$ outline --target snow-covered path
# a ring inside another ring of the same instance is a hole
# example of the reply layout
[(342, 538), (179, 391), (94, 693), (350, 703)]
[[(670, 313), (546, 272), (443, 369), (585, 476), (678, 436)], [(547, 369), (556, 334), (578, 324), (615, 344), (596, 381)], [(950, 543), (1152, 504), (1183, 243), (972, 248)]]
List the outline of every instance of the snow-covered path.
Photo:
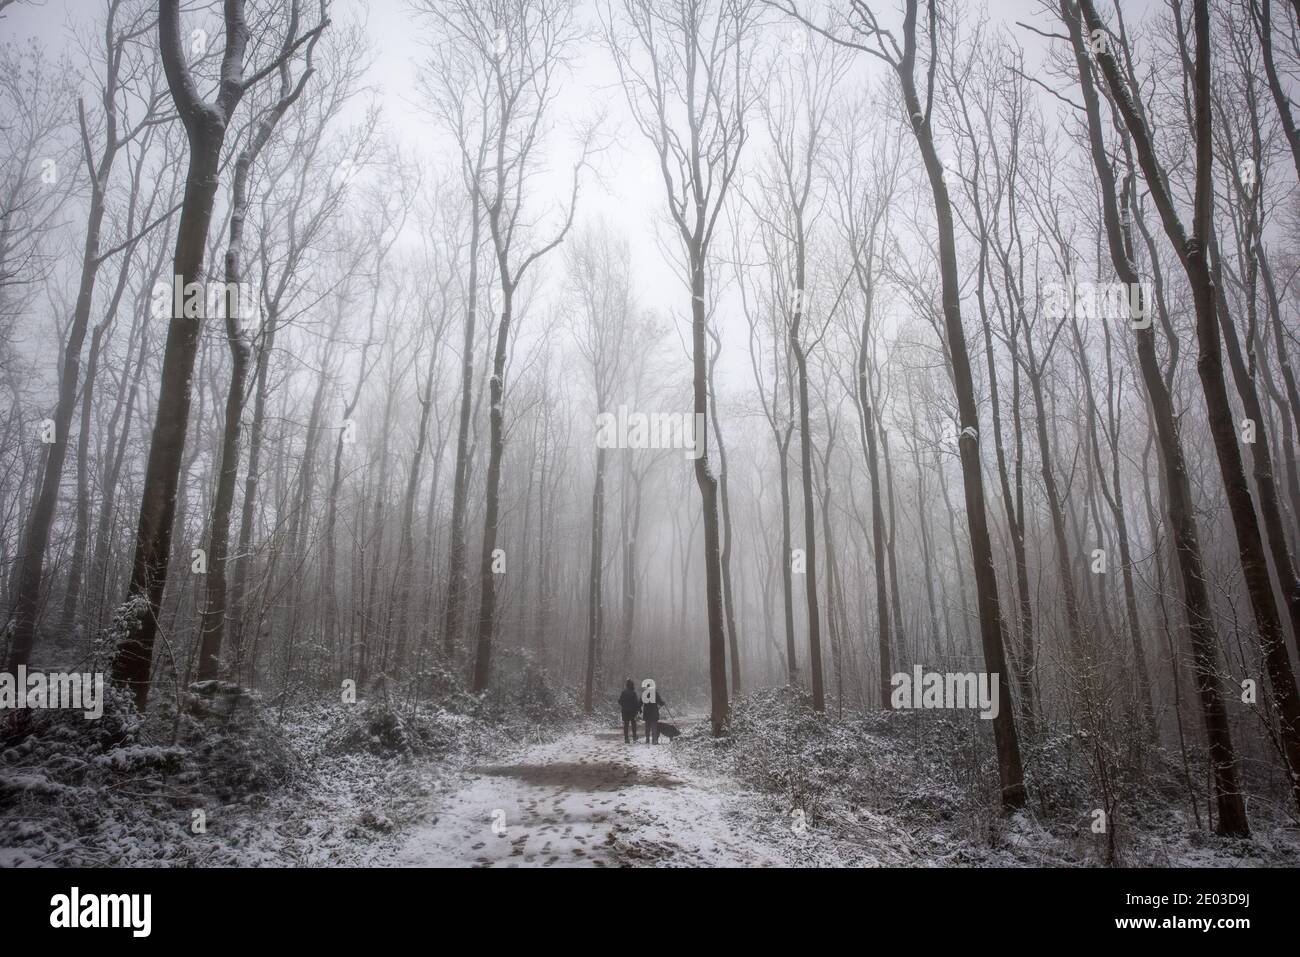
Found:
[(459, 789), (443, 793), (428, 822), (414, 832), (392, 862), (399, 866), (756, 866), (784, 865), (789, 861), (779, 847), (761, 836), (754, 796), (731, 781), (700, 775), (675, 758), (672, 745), (625, 744), (619, 731), (573, 733), (555, 741), (526, 748), (500, 764), (475, 767)]

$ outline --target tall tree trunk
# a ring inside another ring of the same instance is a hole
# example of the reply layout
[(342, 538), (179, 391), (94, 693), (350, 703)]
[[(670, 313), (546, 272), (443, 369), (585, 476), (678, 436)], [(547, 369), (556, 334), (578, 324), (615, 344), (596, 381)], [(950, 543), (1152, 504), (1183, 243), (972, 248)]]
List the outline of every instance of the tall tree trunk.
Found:
[[(128, 599), (144, 599), (148, 604), (135, 629), (120, 642), (112, 673), (114, 681), (129, 688), (138, 709), (144, 711), (148, 698), (153, 651), (167, 579), (178, 488), (191, 402), (193, 371), (199, 345), (202, 319), (183, 315), (170, 318), (163, 362), (161, 386), (145, 474), (136, 545)], [(219, 158), (226, 127), (224, 118), (214, 109), (183, 115), (190, 143), (189, 165), (173, 263), (173, 281), (183, 289), (203, 280), (203, 259), (219, 176)], [(178, 2), (163, 2), (160, 13), (160, 43), (164, 51), (174, 49), (173, 57), (180, 62)], [(182, 80), (172, 75), (183, 67), (167, 68), (173, 90)]]
[(799, 427), (803, 511), (805, 566), (805, 582), (812, 693), (814, 710), (820, 712), (825, 710), (821, 648), (820, 619), (817, 585), (816, 544), (816, 514), (813, 495), (812, 446), (809, 405), (807, 363), (801, 336), (801, 323), (803, 316), (804, 277), (803, 252), (801, 247), (796, 254), (796, 295), (789, 335), (790, 346), (795, 359), (798, 379)]
[(421, 469), (428, 442), (427, 434), (433, 403), (433, 394), (438, 350), (435, 343), (431, 350), (424, 393), (418, 397), (421, 409), (416, 445), (412, 458), (402, 510), (402, 525), (399, 533), (398, 568), (399, 584), (396, 604), (397, 620), (393, 660), (385, 665), (385, 671), (400, 677), (405, 670), (412, 582), (416, 562), (414, 537), (415, 515), (415, 503), (421, 480)]
[[(227, 613), (226, 575), (231, 520), (239, 467), (239, 450), (245, 393), (251, 357), (251, 346), (241, 326), (242, 317), (236, 314), (235, 304), (228, 296), (225, 323), (232, 364), (230, 383), (226, 398), (224, 430), (218, 463), (218, 482), (209, 524), (207, 592), (201, 625), (198, 681), (211, 680), (217, 677)], [(238, 288), (242, 281), (241, 257), (244, 226), (248, 206), (247, 183), (252, 156), (250, 151), (241, 155), (236, 163), (232, 193), (230, 232), (225, 261), (225, 277), (228, 288)]]
[[(108, 145), (91, 180), (91, 191), (77, 298), (63, 351), (58, 397), (54, 414), (54, 441), (48, 445), (40, 487), (29, 517), (15, 565), (16, 574), (11, 589), (16, 598), (12, 615), (13, 627), (8, 667), (10, 671), (29, 663), (36, 638), (37, 621), (44, 581), (45, 556), (57, 507), (80, 380), (80, 358), (88, 326), (99, 265), (100, 234), (106, 208), (105, 197), (108, 178), (116, 151), (115, 126), (110, 112)], [(112, 104), (111, 92), (105, 102)], [(90, 156), (85, 159), (94, 167)]]
[(504, 381), (512, 316), (514, 287), (501, 269), (503, 303), (497, 331), (492, 374), (489, 384), (490, 409), (489, 413), (490, 433), (482, 548), (480, 560), (480, 604), (477, 621), (475, 656), (471, 689), (478, 694), (489, 687), (492, 645), (494, 634), (497, 591), (494, 568), (500, 517), (500, 489), (504, 442)]
[[(708, 455), (709, 398), (707, 364), (706, 329), (707, 318), (704, 250), (697, 234), (690, 245), (692, 312), (692, 333), (694, 420), (699, 454), (694, 463), (695, 476), (701, 495), (704, 530), (704, 553), (711, 703), (711, 729), (714, 736), (722, 736), (728, 723), (729, 707), (726, 668), (726, 651), (721, 574), (718, 482), (710, 466)], [(698, 213), (702, 229), (703, 206)]]
[[(124, 402), (120, 400), (109, 429), (110, 460), (102, 481), (103, 495), (101, 501), (95, 548), (91, 566), (96, 591), (93, 621), (102, 624), (107, 592), (116, 590), (116, 585), (110, 585), (110, 558), (119, 479), (126, 453), (149, 346), (148, 326), (149, 306), (145, 305), (140, 311), (141, 315), (138, 325), (139, 339), (134, 367), (124, 371), (122, 384), (126, 392)], [(150, 277), (149, 287), (157, 279), (158, 269)]]
[(473, 407), (474, 353), (478, 288), (478, 251), (481, 233), (481, 222), (476, 206), (471, 210), (472, 222), (469, 255), (469, 266), (465, 321), (461, 357), (460, 402), (453, 484), (453, 495), (446, 597), (444, 604), (442, 630), (442, 652), (447, 661), (454, 661), (456, 649), (463, 637), (463, 608), (465, 599), (467, 548), (465, 533), (469, 462), (469, 444)]
[[(1271, 0), (1250, 0), (1250, 15), (1261, 42), (1262, 60), (1268, 85), (1288, 143), (1297, 174), (1300, 179), (1300, 134), (1291, 111), (1291, 101), (1279, 76), (1273, 51), (1273, 38)], [(1297, 18), (1300, 21), (1300, 0), (1294, 0)]]
[[(934, 590), (935, 577), (933, 570), (931, 535), (928, 506), (925, 494), (925, 484), (919, 449), (920, 444), (915, 405), (911, 405), (910, 410), (912, 425), (913, 443), (912, 452), (913, 464), (916, 475), (917, 517), (921, 542), (922, 573), (925, 589), (926, 606), (930, 628), (931, 647), (936, 654), (941, 651), (941, 644)], [(918, 648), (924, 643), (918, 641)]]
[(888, 433), (881, 422), (878, 409), (875, 424), (879, 430), (880, 450), (884, 460), (888, 510), (888, 529), (887, 546), (891, 601), (893, 617), (893, 640), (896, 648), (903, 648), (905, 641), (895, 544), (897, 536), (896, 518), (897, 514), (894, 491), (893, 472)]
[[(1126, 513), (1121, 481), (1119, 443), (1120, 422), (1115, 409), (1118, 396), (1109, 403), (1110, 419), (1109, 423), (1100, 423), (1101, 417), (1093, 391), (1090, 365), (1078, 323), (1074, 321), (1072, 326), (1088, 409), (1088, 435), (1101, 493), (1110, 510), (1117, 541), (1129, 635), (1132, 646), (1137, 674), (1139, 700), (1148, 732), (1154, 741), (1157, 731), (1156, 718), (1146, 655), (1143, 647)], [(1115, 395), (1112, 354), (1112, 339), (1109, 327), (1103, 323), (1107, 375), (1105, 380), (1109, 395)], [(1105, 432), (1111, 448), (1111, 474), (1108, 482), (1102, 459), (1098, 435), (1099, 423)]]
[(795, 641), (793, 602), (791, 506), (788, 457), (789, 445), (793, 435), (792, 426), (787, 426), (784, 436), (777, 434), (778, 462), (779, 466), (782, 520), (782, 575), (786, 657), (788, 681), (792, 687), (798, 685), (798, 662)]
[[(143, 710), (148, 698), (153, 651), (167, 579), (178, 490), (188, 426), (194, 368), (203, 319), (183, 314), (170, 321), (164, 357), (157, 411), (146, 468), (128, 602), (136, 606), (142, 600), (148, 607), (131, 609), (137, 625), (119, 641), (112, 671), (113, 681), (130, 689), (138, 709)], [(173, 262), (173, 281), (184, 290), (204, 279), (203, 263), (219, 175), (221, 151), (229, 121), (253, 78), (246, 80), (243, 73), (249, 30), (244, 16), (245, 0), (227, 0), (224, 8), (225, 40), (220, 87), (215, 102), (201, 101), (182, 48), (179, 0), (160, 0), (158, 23), (159, 47), (169, 89), (187, 133), (189, 160)], [(308, 40), (308, 52), (329, 22), (324, 19), (314, 30), (295, 41), (295, 45)], [(288, 34), (297, 34), (299, 12), (295, 1), (288, 23)]]
[(709, 388), (712, 397), (711, 414), (711, 423), (718, 450), (718, 477), (722, 523), (723, 544), (720, 556), (725, 618), (731, 666), (731, 692), (738, 696), (742, 689), (737, 626), (732, 588), (731, 563), (733, 539), (733, 526), (731, 518), (726, 451), (718, 416), (718, 402), (714, 381), (714, 372), (717, 360), (721, 353), (721, 343), (714, 330), (710, 329), (709, 334), (714, 350), (708, 366)]
[[(594, 685), (597, 667), (597, 654), (602, 628), (603, 609), (602, 594), (604, 514), (606, 448), (598, 448), (596, 453), (595, 476), (591, 504), (591, 527), (588, 602), (588, 626), (584, 696), (584, 713), (591, 714), (594, 710)], [(598, 401), (598, 407), (604, 408), (604, 401)]]
[(369, 684), (375, 677), (376, 663), (382, 668), (382, 649), (380, 655), (375, 655), (374, 624), (377, 619), (376, 609), (382, 606), (379, 596), (379, 576), (384, 563), (385, 532), (387, 526), (385, 515), (389, 491), (389, 476), (390, 448), (395, 390), (390, 389), (386, 395), (379, 447), (377, 451), (378, 471), (374, 486), (369, 535), (363, 548), (369, 564), (369, 584), (366, 590), (361, 619), (362, 626), (357, 674), (358, 687)]
[(243, 640), (247, 611), (246, 603), (247, 585), (253, 559), (252, 546), (261, 472), (266, 410), (269, 391), (269, 362), (278, 329), (278, 313), (273, 303), (268, 310), (263, 329), (263, 339), (257, 360), (253, 413), (249, 428), (248, 456), (242, 501), (239, 536), (229, 602), (230, 613), (227, 617), (233, 623), (231, 672), (237, 676), (242, 669)]
[(879, 665), (880, 708), (886, 709), (890, 707), (893, 667), (891, 656), (889, 601), (886, 582), (886, 551), (882, 495), (873, 396), (868, 379), (868, 352), (870, 341), (871, 310), (870, 299), (862, 323), (856, 363), (860, 434), (866, 456), (872, 496), (872, 536), (876, 593)]
[(1217, 238), (1211, 229), (1210, 240), (1211, 274), (1215, 292), (1214, 305), (1237, 391), (1241, 399), (1246, 417), (1255, 423), (1255, 440), (1251, 447), (1252, 471), (1258, 496), (1264, 536), (1281, 590), (1286, 620), (1290, 623), (1292, 635), (1300, 643), (1300, 578), (1290, 552), (1274, 471), (1274, 462), (1268, 435), (1269, 429), (1253, 372), (1244, 359), (1236, 328), (1229, 313), (1217, 248)]
[[(1206, 730), (1221, 832), (1237, 836), (1249, 835), (1249, 826), (1237, 776), (1235, 756), (1224, 704), (1224, 682), (1218, 663), (1218, 649), (1187, 468), (1167, 380), (1163, 376), (1156, 353), (1154, 335), (1149, 326), (1133, 330), (1140, 370), (1149, 401), (1165, 478), (1173, 544), (1183, 583), (1183, 598), (1194, 657), (1196, 683)], [(1061, 0), (1060, 13), (1070, 32), (1087, 115), (1090, 150), (1103, 195), (1102, 209), (1112, 263), (1120, 280), (1131, 289), (1139, 288), (1140, 279), (1133, 263), (1131, 236), (1125, 236), (1113, 169), (1104, 143), (1098, 95), (1092, 81), (1092, 67), (1084, 42), (1081, 26), (1068, 0)], [(1100, 29), (1099, 21), (1087, 0), (1081, 0), (1090, 31)]]
[(622, 623), (623, 645), (623, 660), (628, 670), (632, 669), (636, 605), (638, 582), (637, 552), (642, 512), (642, 475), (629, 468), (622, 492), (626, 497), (629, 481), (633, 486), (630, 522), (625, 516), (624, 523), (623, 587), (623, 619)]
[(77, 485), (76, 527), (62, 614), (61, 631), (66, 634), (75, 626), (80, 605), (88, 546), (90, 517), (89, 458), (90, 434), (99, 361), (106, 324), (102, 321), (93, 330), (81, 406), (81, 418), (78, 441), (76, 475)]
[[(959, 411), (959, 445), (979, 611), (981, 637), (986, 670), (1004, 677), (1008, 675), (998, 588), (984, 496), (979, 440), (980, 426), (973, 381), (960, 310), (960, 288), (953, 216), (942, 165), (935, 147), (928, 112), (923, 113), (914, 78), (918, 0), (907, 0), (904, 21), (904, 49), (897, 65), (904, 101), (931, 185), (936, 215), (943, 305), (948, 352)], [(1009, 681), (999, 681), (999, 707), (993, 722), (1003, 806), (1021, 807), (1027, 799)]]
[(1062, 496), (1056, 482), (1048, 432), (1048, 414), (1045, 408), (1043, 382), (1044, 369), (1036, 360), (1034, 346), (1025, 327), (1026, 371), (1035, 410), (1035, 426), (1043, 485), (1046, 496), (1064, 608), (1073, 667), (1077, 670), (1081, 686), (1080, 692), (1090, 733), (1099, 734), (1099, 705), (1094, 678), (1093, 641), (1085, 627), (1074, 575), (1074, 570), (1066, 528)]
[[(1097, 60), (1133, 141), (1138, 160), (1168, 236), (1179, 256), (1193, 293), (1198, 347), (1197, 369), (1205, 401), (1208, 422), (1236, 536), (1243, 575), (1259, 634), (1259, 641), (1278, 714), (1282, 747), (1291, 772), (1293, 798), (1300, 807), (1300, 702), (1271, 582), (1265, 545), (1243, 463), (1223, 369), (1217, 294), (1208, 256), (1213, 239), (1209, 13), (1207, 0), (1193, 2), (1195, 39), (1194, 94), (1196, 156), (1196, 183), (1191, 236), (1183, 231), (1145, 122), (1111, 54), (1103, 52)], [(1091, 0), (1079, 0), (1090, 30), (1103, 29)]]

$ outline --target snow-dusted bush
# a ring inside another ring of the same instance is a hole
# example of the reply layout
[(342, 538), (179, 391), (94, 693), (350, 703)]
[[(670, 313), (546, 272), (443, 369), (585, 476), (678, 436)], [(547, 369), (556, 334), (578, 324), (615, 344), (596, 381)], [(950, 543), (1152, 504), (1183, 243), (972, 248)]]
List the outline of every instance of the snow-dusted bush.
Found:
[[(773, 798), (774, 821), (788, 833), (794, 814), (809, 836), (795, 843), (795, 855), (807, 854), (809, 864), (826, 865), (826, 847), (859, 848), (862, 861), (896, 864), (963, 865), (1067, 865), (1204, 863), (1225, 864), (1294, 862), (1300, 848), (1282, 816), (1271, 820), (1257, 808), (1254, 843), (1218, 839), (1198, 828), (1186, 785), (1187, 776), (1200, 783), (1205, 777), (1204, 755), (1192, 752), (1185, 772), (1177, 756), (1149, 746), (1100, 753), (1092, 736), (1077, 728), (1047, 726), (1022, 741), (1029, 798), (1026, 809), (1010, 816), (1003, 814), (996, 789), (997, 771), (990, 724), (972, 716), (919, 712), (813, 712), (809, 696), (794, 688), (757, 691), (734, 702), (729, 735), (715, 740), (702, 725), (680, 739), (682, 759), (734, 777)], [(1107, 804), (1107, 831), (1093, 830), (1097, 809)], [(1104, 762), (1108, 792), (1102, 789), (1097, 769)]]
[(539, 726), (558, 729), (577, 719), (581, 712), (575, 697), (553, 685), (548, 674), (525, 652), (506, 650), (499, 652), (494, 668), (492, 689), (480, 696), (469, 693), (453, 671), (437, 672), (438, 695), (413, 702), (382, 694), (362, 701), (334, 715), (328, 737), (331, 746), (345, 753), (365, 752), (392, 757), (438, 756), (469, 750), (484, 751), (537, 736)]
[(580, 713), (580, 706), (575, 696), (569, 690), (561, 688), (538, 662), (532, 653), (523, 649), (505, 648), (494, 654), (494, 671), (492, 687), (485, 697), (485, 703), (507, 723), (522, 718), (535, 724), (576, 718)]
[(342, 752), (368, 751), (375, 754), (393, 756), (410, 756), (415, 753), (435, 749), (446, 737), (437, 733), (434, 722), (427, 715), (408, 709), (404, 712), (383, 701), (360, 703), (337, 716), (330, 732), (330, 745)]
[(78, 766), (114, 750), (133, 746), (140, 739), (143, 723), (127, 693), (110, 682), (104, 685), (103, 714), (96, 720), (87, 720), (80, 711), (60, 709), (24, 709), (7, 712), (0, 717), (0, 766), (43, 766), (50, 763), (57, 768), (68, 768), (68, 762)]

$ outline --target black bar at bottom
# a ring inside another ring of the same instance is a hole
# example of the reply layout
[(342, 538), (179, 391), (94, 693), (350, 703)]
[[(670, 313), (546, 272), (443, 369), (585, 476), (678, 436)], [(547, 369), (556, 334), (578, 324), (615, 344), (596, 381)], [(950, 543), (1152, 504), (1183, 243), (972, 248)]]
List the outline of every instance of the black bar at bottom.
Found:
[[(6, 947), (34, 937), (100, 939), (130, 948), (171, 942), (215, 946), (282, 941), (294, 945), (363, 943), (398, 935), (424, 941), (437, 948), (481, 945), (571, 946), (582, 951), (657, 934), (694, 945), (715, 937), (731, 946), (750, 938), (772, 946), (771, 933), (849, 933), (860, 940), (888, 940), (899, 932), (930, 945), (949, 940), (998, 944), (1128, 938), (1139, 940), (1195, 936), (1229, 944), (1241, 934), (1277, 935), (1292, 927), (1296, 871), (1263, 869), (1073, 870), (1000, 869), (785, 871), (778, 870), (704, 871), (649, 869), (620, 873), (601, 869), (502, 873), (407, 870), (173, 870), (0, 870), (0, 910)], [(54, 927), (51, 920), (70, 926), (74, 887), (81, 920), (110, 922), (117, 913), (119, 927)], [(145, 900), (100, 895), (148, 895), (148, 936), (140, 935)]]

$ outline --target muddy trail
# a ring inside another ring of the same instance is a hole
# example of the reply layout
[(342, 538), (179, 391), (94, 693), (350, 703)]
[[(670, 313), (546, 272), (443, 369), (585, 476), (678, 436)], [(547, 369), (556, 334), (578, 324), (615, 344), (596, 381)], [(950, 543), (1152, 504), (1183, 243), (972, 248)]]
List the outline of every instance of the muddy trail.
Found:
[(781, 866), (791, 863), (779, 844), (764, 836), (757, 797), (730, 780), (703, 775), (676, 758), (672, 744), (624, 743), (622, 732), (614, 729), (572, 733), (552, 742), (527, 747), (499, 763), (470, 768), (458, 786), (435, 797), (428, 821), (414, 832), (392, 862), (399, 866), (537, 867), (612, 866)]

